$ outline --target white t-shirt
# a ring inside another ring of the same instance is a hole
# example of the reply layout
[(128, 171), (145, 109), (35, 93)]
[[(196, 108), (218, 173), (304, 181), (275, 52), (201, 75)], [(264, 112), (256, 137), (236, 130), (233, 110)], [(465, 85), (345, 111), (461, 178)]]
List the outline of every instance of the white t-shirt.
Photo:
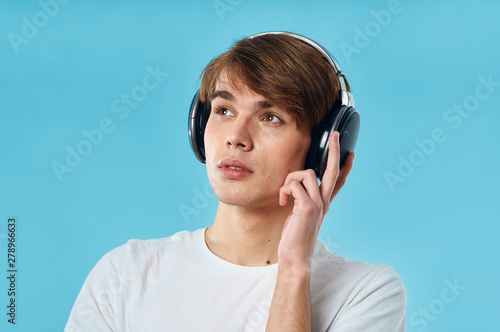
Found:
[[(205, 243), (204, 234), (206, 227), (193, 232), (183, 231), (166, 238), (146, 240), (131, 240), (106, 254), (96, 265), (87, 277), (72, 310), (64, 332), (133, 331), (154, 332), (158, 331), (249, 332), (264, 331), (277, 278), (278, 264), (255, 267), (237, 265), (224, 260), (213, 254)], [(329, 251), (323, 243), (317, 241), (311, 264), (311, 307), (313, 331), (405, 331), (406, 292), (403, 283), (397, 273), (388, 265), (377, 265), (349, 260)]]

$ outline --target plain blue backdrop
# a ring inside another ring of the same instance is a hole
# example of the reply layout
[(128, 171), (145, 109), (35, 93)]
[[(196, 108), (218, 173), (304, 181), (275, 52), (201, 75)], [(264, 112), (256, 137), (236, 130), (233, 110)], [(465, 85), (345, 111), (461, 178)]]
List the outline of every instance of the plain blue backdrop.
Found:
[[(498, 130), (500, 103), (500, 26), (498, 22), (499, 1), (260, 1), (238, 0), (169, 2), (165, 1), (0, 1), (0, 277), (0, 331), (62, 331), (85, 277), (103, 254), (133, 238), (143, 239), (165, 237), (184, 229), (192, 230), (211, 225), (218, 205), (210, 190), (204, 165), (197, 161), (191, 151), (187, 135), (187, 112), (202, 70), (212, 58), (228, 49), (237, 39), (267, 30), (285, 30), (303, 34), (321, 43), (337, 58), (351, 85), (362, 121), (354, 167), (343, 191), (336, 197), (319, 237), (332, 250), (350, 259), (394, 266), (407, 288), (407, 331), (499, 331), (500, 259)], [(17, 217), (17, 313), (15, 326), (7, 322), (7, 218)]]

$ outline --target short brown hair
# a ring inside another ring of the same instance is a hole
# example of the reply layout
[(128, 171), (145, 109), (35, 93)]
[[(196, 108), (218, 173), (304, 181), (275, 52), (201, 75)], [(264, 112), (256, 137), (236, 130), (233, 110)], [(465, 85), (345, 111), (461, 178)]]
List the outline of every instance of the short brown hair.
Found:
[[(211, 104), (210, 96), (215, 92), (216, 85), (222, 73), (226, 73), (230, 84), (235, 86), (234, 82), (239, 81), (255, 92), (265, 97), (271, 105), (284, 109), (293, 115), (299, 128), (305, 123), (312, 127), (318, 125), (335, 104), (340, 104), (340, 83), (334, 69), (321, 52), (310, 45), (294, 37), (283, 34), (268, 34), (249, 38), (245, 38), (239, 41), (229, 50), (210, 61), (201, 74), (200, 101)], [(347, 90), (351, 90), (346, 80)]]

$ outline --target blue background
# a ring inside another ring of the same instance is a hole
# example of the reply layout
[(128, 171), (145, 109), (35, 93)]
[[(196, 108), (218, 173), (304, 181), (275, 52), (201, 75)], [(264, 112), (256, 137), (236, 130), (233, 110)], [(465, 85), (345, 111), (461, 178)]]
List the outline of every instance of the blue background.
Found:
[[(485, 87), (480, 78), (500, 83), (500, 27), (497, 16), (500, 10), (499, 1), (401, 1), (394, 6), (391, 1), (220, 1), (177, 2), (153, 1), (74, 1), (47, 9), (52, 15), (43, 14), (43, 6), (35, 1), (2, 1), (0, 7), (0, 276), (6, 275), (7, 217), (18, 217), (18, 270), (17, 325), (7, 324), (7, 279), (0, 277), (0, 330), (5, 331), (62, 331), (86, 275), (105, 253), (132, 238), (146, 239), (169, 236), (182, 229), (194, 230), (212, 224), (218, 202), (209, 190), (205, 167), (192, 155), (187, 136), (187, 111), (193, 95), (199, 86), (198, 75), (211, 59), (229, 48), (236, 40), (261, 31), (286, 30), (304, 34), (323, 44), (337, 59), (350, 81), (362, 122), (354, 168), (325, 221), (320, 238), (331, 249), (350, 259), (391, 264), (407, 285), (407, 331), (499, 331), (500, 229), (498, 164), (500, 85)], [(103, 137), (81, 161), (58, 179), (52, 163), (64, 163), (69, 149), (85, 148), (85, 131), (95, 130), (103, 119), (109, 119), (114, 130)], [(143, 99), (126, 113), (113, 111), (112, 102), (133, 91)], [(149, 68), (166, 73), (152, 91), (140, 90)], [(429, 143), (435, 130), (440, 131), (439, 142)], [(465, 109), (461, 117), (453, 111), (454, 105)], [(25, 27), (35, 22), (37, 31)], [(218, 12), (215, 3), (227, 6)], [(449, 284), (461, 285), (452, 291)], [(415, 141), (428, 143), (421, 148)]]

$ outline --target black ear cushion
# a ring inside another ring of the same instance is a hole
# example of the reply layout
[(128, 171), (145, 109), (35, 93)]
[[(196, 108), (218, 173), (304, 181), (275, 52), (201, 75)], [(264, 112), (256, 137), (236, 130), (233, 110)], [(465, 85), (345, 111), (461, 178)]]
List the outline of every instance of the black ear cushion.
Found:
[(311, 139), (311, 145), (308, 154), (306, 158), (305, 169), (313, 169), (316, 173), (317, 177), (321, 179), (326, 168), (328, 159), (329, 139), (331, 132), (338, 130), (340, 135), (339, 141), (340, 143), (340, 168), (343, 165), (349, 153), (353, 151), (356, 144), (359, 131), (360, 119), (358, 112), (352, 107), (348, 107), (343, 104), (340, 108), (334, 109), (329, 113), (320, 125), (314, 129)]
[(339, 140), (340, 144), (340, 166), (341, 168), (350, 152), (353, 152), (355, 148), (357, 141), (359, 133), (360, 125), (360, 118), (359, 114), (353, 107), (349, 107), (344, 116), (339, 127), (339, 132), (340, 136)]
[(199, 90), (193, 98), (190, 109), (188, 125), (188, 133), (190, 140), (191, 147), (197, 158), (203, 163), (205, 163), (205, 156), (204, 135), (206, 124), (210, 115), (210, 111), (206, 104), (201, 102), (199, 98)]

